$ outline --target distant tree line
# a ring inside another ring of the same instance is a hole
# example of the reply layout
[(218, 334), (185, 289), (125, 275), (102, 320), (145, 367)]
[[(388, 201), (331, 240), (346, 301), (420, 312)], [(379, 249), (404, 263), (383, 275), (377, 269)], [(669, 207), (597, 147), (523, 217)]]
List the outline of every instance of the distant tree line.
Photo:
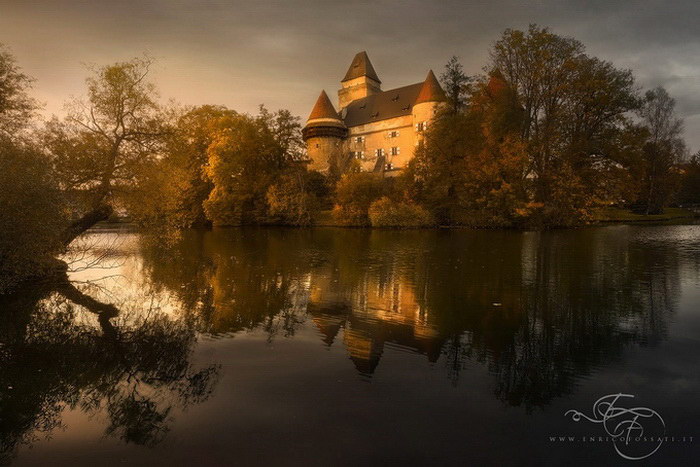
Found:
[(325, 175), (305, 168), (300, 119), (284, 109), (273, 113), (262, 107), (256, 116), (217, 106), (182, 107), (175, 104), (161, 105), (156, 87), (149, 81), (150, 57), (90, 69), (85, 97), (69, 102), (67, 115), (39, 124), (36, 117), (38, 105), (29, 95), (32, 79), (23, 74), (10, 53), (0, 48), (0, 294), (24, 279), (65, 267), (54, 259), (76, 238), (98, 222), (124, 215), (141, 225), (163, 229), (252, 224), (312, 225), (327, 214), (338, 225), (404, 227), (432, 225), (461, 225), (479, 227), (547, 228), (585, 223), (598, 205), (619, 205), (647, 214), (660, 213), (670, 202), (700, 203), (700, 155), (684, 161), (686, 150), (682, 136), (682, 122), (675, 114), (675, 102), (662, 87), (641, 93), (631, 72), (587, 54), (580, 42), (532, 25), (527, 31), (506, 30), (491, 50), (484, 76), (467, 76), (457, 58), (450, 59), (441, 78), (448, 100), (418, 146), (414, 160), (399, 177), (386, 177), (353, 169), (344, 174)]

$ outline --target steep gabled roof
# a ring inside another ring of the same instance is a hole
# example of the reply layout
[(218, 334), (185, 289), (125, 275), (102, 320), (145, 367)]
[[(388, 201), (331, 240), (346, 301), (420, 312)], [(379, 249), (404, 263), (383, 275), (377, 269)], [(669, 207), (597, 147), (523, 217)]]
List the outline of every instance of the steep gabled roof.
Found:
[(427, 102), (440, 102), (446, 100), (445, 94), (432, 70), (430, 70), (415, 102), (417, 104)]
[(353, 101), (344, 110), (343, 120), (348, 127), (369, 123), (405, 115), (411, 115), (413, 106), (424, 83), (417, 83), (410, 85), (367, 96), (367, 97)]
[(324, 118), (340, 119), (338, 114), (331, 102), (324, 89), (319, 96), (307, 120), (321, 119)]
[(365, 50), (355, 56), (345, 76), (341, 82), (342, 82), (365, 76), (369, 77), (379, 83), (381, 82)]

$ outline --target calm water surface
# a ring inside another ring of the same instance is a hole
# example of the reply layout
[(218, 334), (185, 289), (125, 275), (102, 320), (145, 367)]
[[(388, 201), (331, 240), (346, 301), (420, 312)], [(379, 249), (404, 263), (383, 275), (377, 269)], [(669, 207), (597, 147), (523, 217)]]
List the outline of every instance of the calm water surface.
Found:
[[(17, 465), (414, 465), (619, 465), (624, 463), (602, 425), (564, 415), (571, 408), (594, 418), (593, 402), (608, 394), (634, 394), (624, 405), (651, 408), (662, 418), (667, 438), (653, 455), (633, 465), (699, 465), (700, 432), (700, 225), (616, 226), (544, 233), (488, 231), (383, 231), (328, 229), (231, 229), (185, 233), (181, 239), (155, 239), (131, 233), (98, 232), (84, 240), (98, 249), (89, 255), (71, 255), (71, 284), (38, 288), (0, 306), (4, 311), (0, 325), (0, 461)], [(648, 445), (618, 446), (623, 453), (641, 455), (657, 446), (653, 440)], [(119, 309), (117, 318), (100, 321), (94, 312), (113, 309)], [(659, 429), (645, 424), (648, 435)]]

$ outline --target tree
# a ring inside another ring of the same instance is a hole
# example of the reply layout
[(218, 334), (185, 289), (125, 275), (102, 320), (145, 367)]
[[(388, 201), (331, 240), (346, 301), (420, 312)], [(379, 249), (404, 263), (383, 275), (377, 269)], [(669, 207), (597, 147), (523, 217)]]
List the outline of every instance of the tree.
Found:
[(462, 64), (459, 61), (458, 57), (452, 56), (445, 66), (444, 70), (440, 77), (441, 84), (445, 90), (448, 100), (449, 105), (453, 112), (457, 112), (465, 106), (469, 88), (472, 78), (464, 73)]
[(522, 117), (522, 112), (515, 92), (503, 79), (496, 69), (488, 79), (480, 82), (471, 90), (470, 107), (459, 113), (448, 112), (441, 115), (427, 133), (425, 145), (419, 148), (414, 165), (419, 198), (433, 213), (442, 224), (455, 224), (485, 226), (511, 226), (521, 221), (526, 215), (527, 195), (525, 188), (526, 153), (523, 145), (518, 139)]
[(313, 224), (320, 210), (321, 201), (310, 185), (314, 180), (309, 178), (310, 173), (301, 167), (294, 167), (281, 174), (278, 180), (268, 188), (266, 196), (268, 207), (268, 220), (275, 224), (306, 226)]
[(16, 139), (21, 130), (25, 129), (31, 121), (37, 107), (37, 102), (28, 95), (28, 91), (31, 86), (32, 79), (22, 73), (13, 56), (0, 44), (0, 139), (9, 140)]
[(380, 174), (363, 172), (345, 174), (336, 185), (336, 194), (335, 199), (336, 203), (333, 210), (333, 216), (336, 221), (342, 224), (357, 226), (370, 225), (370, 220), (368, 214), (368, 210), (372, 202), (383, 196), (387, 190), (385, 180)]
[(87, 99), (73, 101), (65, 121), (54, 119), (47, 126), (45, 134), (45, 144), (54, 161), (63, 188), (72, 195), (76, 207), (71, 224), (63, 233), (63, 244), (68, 245), (74, 239), (96, 223), (109, 217), (113, 211), (120, 194), (133, 183), (143, 164), (158, 154), (166, 134), (155, 86), (147, 80), (153, 61), (146, 57), (93, 69), (93, 75), (87, 79)]
[(60, 248), (58, 233), (65, 227), (62, 216), (65, 206), (63, 197), (51, 168), (51, 161), (42, 153), (25, 133), (31, 122), (36, 106), (35, 102), (27, 93), (32, 80), (20, 71), (12, 55), (0, 47), (0, 287), (0, 294), (6, 293), (25, 279), (49, 271), (55, 265), (50, 259)]
[(298, 119), (286, 111), (271, 113), (262, 107), (260, 114), (255, 117), (239, 114), (224, 117), (218, 122), (213, 141), (208, 150), (208, 164), (206, 172), (213, 184), (213, 188), (204, 204), (205, 212), (214, 225), (236, 225), (264, 223), (268, 221), (268, 191), (281, 175), (300, 161), (299, 149), (301, 145), (300, 126)]
[(61, 250), (60, 233), (66, 224), (63, 212), (65, 208), (64, 199), (51, 170), (50, 162), (41, 152), (30, 146), (13, 143), (0, 138), (0, 239), (0, 295), (9, 291), (23, 280), (49, 272), (55, 265), (50, 259)]
[(208, 160), (208, 150), (214, 139), (217, 126), (220, 119), (237, 115), (235, 111), (219, 106), (206, 105), (177, 112), (173, 118), (172, 130), (165, 138), (162, 157), (148, 161), (138, 173), (132, 190), (127, 193), (127, 208), (130, 216), (141, 224), (159, 230), (180, 229), (208, 225), (210, 222), (204, 210), (203, 203), (208, 197), (214, 185), (206, 172)]
[(639, 111), (643, 127), (648, 131), (648, 136), (642, 147), (642, 154), (639, 177), (641, 181), (640, 188), (634, 210), (648, 214), (656, 214), (661, 212), (677, 187), (679, 176), (677, 166), (685, 153), (685, 144), (681, 136), (683, 131), (683, 121), (675, 115), (675, 100), (669, 96), (666, 90), (660, 86), (645, 93), (644, 104)]
[(681, 186), (676, 198), (679, 203), (686, 204), (700, 204), (700, 153), (697, 153), (692, 156), (688, 162), (682, 165), (682, 171)]
[(584, 219), (596, 199), (596, 191), (608, 182), (605, 178), (607, 172), (599, 170), (601, 163), (610, 160), (612, 146), (626, 126), (629, 112), (639, 107), (633, 76), (629, 70), (618, 70), (610, 63), (586, 55), (584, 46), (577, 40), (556, 35), (546, 29), (531, 25), (527, 32), (507, 29), (491, 50), (491, 67), (500, 71), (506, 82), (514, 89), (523, 112), (520, 139), (525, 144), (528, 157), (528, 175), (532, 182), (532, 202), (542, 206), (540, 218), (554, 224), (567, 224)]

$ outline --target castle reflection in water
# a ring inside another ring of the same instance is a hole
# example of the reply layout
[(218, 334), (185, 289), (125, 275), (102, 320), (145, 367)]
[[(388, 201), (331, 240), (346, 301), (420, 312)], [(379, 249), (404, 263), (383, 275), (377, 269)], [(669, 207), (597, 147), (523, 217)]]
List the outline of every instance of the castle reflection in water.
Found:
[[(190, 233), (166, 249), (144, 240), (141, 251), (143, 265), (153, 283), (172, 291), (185, 308), (199, 317), (202, 331), (214, 335), (262, 328), (273, 337), (291, 336), (310, 321), (316, 327), (325, 346), (343, 345), (358, 372), (366, 376), (377, 372), (384, 350), (389, 346), (423, 354), (431, 362), (444, 361), (455, 379), (468, 360), (485, 364), (496, 377), (496, 394), (508, 404), (544, 404), (557, 395), (571, 391), (576, 379), (631, 344), (652, 345), (666, 336), (669, 315), (673, 312), (680, 274), (688, 268), (698, 269), (694, 255), (679, 247), (667, 233), (657, 238), (632, 227), (617, 227), (560, 232), (386, 231), (327, 229), (237, 229)], [(674, 235), (684, 235), (681, 226)]]

